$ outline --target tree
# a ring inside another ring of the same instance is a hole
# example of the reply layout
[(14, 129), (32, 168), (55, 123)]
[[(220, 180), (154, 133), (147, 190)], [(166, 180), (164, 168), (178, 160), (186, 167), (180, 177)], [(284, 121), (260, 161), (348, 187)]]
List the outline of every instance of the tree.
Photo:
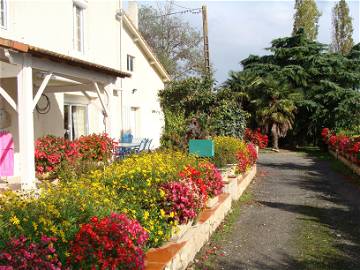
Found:
[[(280, 84), (279, 88), (290, 92), (295, 106), (297, 107), (293, 129), (290, 133), (293, 142), (299, 144), (316, 143), (321, 128), (326, 127), (337, 130), (344, 129), (354, 129), (360, 125), (360, 44), (354, 46), (347, 56), (335, 53), (330, 53), (326, 45), (311, 40), (306, 37), (303, 28), (293, 36), (273, 40), (269, 55), (260, 56), (252, 55), (241, 62), (244, 68), (240, 73), (249, 73), (257, 76), (263, 80), (270, 78)], [(253, 93), (260, 92), (257, 87), (247, 89), (250, 106), (246, 107), (253, 119), (256, 117), (259, 106), (254, 103), (257, 98)], [(232, 76), (231, 80), (238, 80), (241, 76)], [(241, 83), (232, 82), (231, 85), (241, 85)], [(236, 93), (239, 88), (231, 89)], [(286, 98), (288, 94), (279, 96)]]
[(332, 44), (331, 48), (333, 52), (338, 52), (344, 55), (349, 53), (354, 44), (352, 36), (353, 32), (352, 19), (349, 13), (349, 8), (347, 3), (345, 0), (341, 0), (333, 7), (333, 19), (332, 17), (333, 23)]
[(202, 41), (202, 37), (199, 31), (191, 26), (180, 17), (175, 14), (169, 15), (174, 12), (174, 6), (172, 1), (167, 1), (162, 5), (158, 4), (156, 8), (152, 6), (142, 6), (139, 10), (139, 29), (145, 39), (149, 44), (157, 55), (159, 60), (170, 75), (172, 79), (181, 79), (187, 76), (195, 76), (202, 75), (204, 71)]
[(273, 149), (278, 150), (278, 139), (287, 135), (288, 131), (292, 129), (294, 124), (296, 107), (293, 99), (292, 101), (292, 94), (290, 89), (286, 86), (281, 84), (269, 77), (264, 80), (262, 84), (256, 90), (257, 99), (253, 100), (256, 105), (256, 116), (258, 124), (267, 132), (271, 131), (271, 134)]
[(295, 5), (295, 9), (296, 11), (294, 16), (293, 35), (295, 35), (300, 28), (304, 29), (307, 37), (312, 40), (316, 40), (318, 33), (318, 21), (321, 14), (317, 8), (315, 0), (296, 0)]

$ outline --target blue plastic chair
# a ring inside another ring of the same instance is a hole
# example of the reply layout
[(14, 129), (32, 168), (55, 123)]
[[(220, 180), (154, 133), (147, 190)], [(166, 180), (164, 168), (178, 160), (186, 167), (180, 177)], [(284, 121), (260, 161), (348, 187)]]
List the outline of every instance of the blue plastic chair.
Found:
[(133, 139), (133, 135), (131, 133), (127, 132), (128, 133), (124, 133), (121, 137), (120, 142), (125, 143), (132, 143)]

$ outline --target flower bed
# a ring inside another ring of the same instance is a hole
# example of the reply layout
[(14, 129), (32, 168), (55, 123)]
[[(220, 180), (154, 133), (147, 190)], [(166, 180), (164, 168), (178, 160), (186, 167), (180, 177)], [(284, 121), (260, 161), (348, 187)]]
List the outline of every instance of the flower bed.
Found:
[(328, 128), (324, 128), (321, 133), (322, 138), (325, 144), (328, 144), (329, 150), (335, 152), (335, 156), (340, 159), (355, 172), (359, 174), (360, 170), (360, 136), (352, 137), (347, 136), (343, 134), (338, 134), (331, 132)]
[[(93, 135), (81, 136), (79, 139), (72, 141), (67, 140), (61, 137), (57, 137), (49, 135), (37, 139), (35, 143), (35, 155), (36, 171), (39, 178), (52, 178), (57, 177), (66, 171), (78, 171), (82, 169), (84, 164), (104, 162), (107, 163), (111, 158), (116, 145), (116, 142), (110, 138), (107, 134), (91, 134)], [(72, 175), (65, 174), (63, 178), (68, 178)]]
[(328, 145), (330, 149), (336, 152), (347, 159), (351, 162), (358, 165), (360, 164), (360, 136), (355, 137), (351, 137), (341, 134), (336, 134), (325, 127), (322, 131), (321, 135), (323, 139), (324, 143)]
[[(0, 267), (12, 267), (17, 266), (8, 261), (13, 239), (22, 239), (27, 247), (33, 247), (39, 251), (38, 257), (44, 258), (44, 263), (56, 264), (55, 269), (80, 268), (87, 269), (94, 266), (103, 269), (112, 269), (121, 266), (121, 269), (144, 269), (144, 252), (150, 248), (159, 247), (169, 240), (178, 225), (193, 222), (197, 225), (199, 214), (206, 210), (206, 200), (222, 194), (224, 186), (222, 176), (216, 167), (207, 160), (197, 158), (180, 152), (168, 151), (155, 152), (132, 156), (117, 163), (112, 164), (101, 170), (96, 170), (76, 180), (60, 181), (58, 185), (44, 183), (38, 194), (22, 194), (7, 192), (0, 197)], [(244, 152), (249, 162), (245, 169), (250, 169), (255, 160), (253, 145), (242, 142), (236, 153)], [(48, 138), (57, 142), (55, 149), (60, 149), (60, 159), (67, 159), (67, 154), (61, 144), (65, 141)], [(44, 237), (52, 240), (47, 247), (43, 242)], [(95, 154), (105, 160), (107, 155)], [(45, 141), (39, 149), (45, 150)], [(81, 157), (85, 157), (84, 152), (79, 151)], [(27, 252), (17, 253), (24, 257)], [(48, 157), (41, 161), (49, 162)], [(90, 154), (90, 158), (94, 158), (94, 154)], [(103, 149), (100, 143), (99, 150)], [(238, 163), (235, 155), (235, 163)]]
[(267, 147), (268, 143), (268, 137), (266, 134), (262, 134), (259, 128), (255, 130), (252, 130), (248, 128), (245, 130), (244, 139), (248, 142), (250, 142), (254, 144), (255, 145), (259, 146), (260, 149), (263, 149)]

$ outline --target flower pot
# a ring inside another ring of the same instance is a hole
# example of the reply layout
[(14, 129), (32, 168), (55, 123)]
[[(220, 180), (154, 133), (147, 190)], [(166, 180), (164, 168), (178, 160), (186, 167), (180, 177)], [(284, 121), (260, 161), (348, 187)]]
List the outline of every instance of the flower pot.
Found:
[(206, 205), (207, 208), (213, 208), (218, 202), (218, 196), (212, 198), (210, 198), (207, 200)]
[(170, 241), (176, 241), (180, 239), (192, 226), (193, 222), (193, 220), (192, 220), (185, 224), (178, 225), (175, 227), (173, 227), (171, 236)]

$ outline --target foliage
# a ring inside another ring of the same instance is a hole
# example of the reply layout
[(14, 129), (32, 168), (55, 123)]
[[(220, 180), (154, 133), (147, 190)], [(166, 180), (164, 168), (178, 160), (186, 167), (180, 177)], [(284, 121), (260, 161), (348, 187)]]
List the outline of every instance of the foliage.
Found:
[(244, 137), (243, 136), (246, 125), (245, 113), (236, 102), (232, 101), (225, 100), (221, 100), (214, 108), (211, 115), (209, 126), (211, 135), (224, 136), (230, 136), (240, 138)]
[(145, 39), (154, 50), (161, 63), (170, 75), (172, 79), (181, 79), (190, 76), (198, 76), (204, 74), (202, 50), (202, 37), (199, 31), (191, 26), (180, 17), (176, 15), (168, 16), (162, 16), (174, 12), (174, 5), (172, 1), (165, 1), (164, 4), (158, 4), (157, 7), (143, 5), (139, 10), (139, 29)]
[(83, 224), (80, 229), (71, 245), (71, 256), (68, 261), (73, 265), (82, 269), (87, 269), (97, 267), (100, 269), (134, 269), (132, 270), (144, 269), (144, 253), (143, 249), (148, 237), (147, 233), (136, 220), (130, 220), (123, 214), (112, 213), (111, 215), (99, 220), (97, 217), (92, 217), (89, 223)]
[[(244, 69), (231, 77), (227, 83), (237, 95), (241, 91), (246, 91), (240, 96), (246, 96), (248, 101), (244, 108), (250, 112), (252, 118), (250, 122), (260, 124), (259, 120), (264, 119), (268, 122), (272, 117), (272, 108), (281, 113), (274, 115), (281, 120), (285, 120), (284, 115), (289, 119), (285, 123), (285, 130), (292, 126), (289, 139), (294, 144), (316, 143), (318, 139), (318, 134), (324, 125), (336, 130), (343, 129), (355, 130), (360, 124), (360, 94), (358, 90), (360, 82), (360, 45), (354, 46), (349, 54), (345, 56), (328, 52), (327, 46), (323, 44), (309, 40), (303, 31), (300, 31), (292, 37), (279, 38), (272, 41), (271, 54), (259, 57), (252, 55), (242, 61)], [(246, 76), (253, 79), (246, 82), (252, 84), (248, 87), (238, 87), (243, 84), (245, 73), (252, 74)]]
[(217, 136), (213, 138), (215, 150), (215, 155), (212, 160), (217, 167), (223, 167), (227, 165), (228, 164), (235, 164), (237, 161), (236, 156), (238, 152), (240, 152), (244, 151), (246, 146), (244, 142), (241, 140), (237, 138), (222, 136)]
[(295, 0), (295, 9), (296, 11), (294, 16), (293, 35), (296, 35), (299, 29), (304, 29), (306, 36), (311, 40), (316, 40), (318, 32), (319, 25), (318, 24), (319, 18), (321, 15), (316, 5), (316, 0)]
[(268, 137), (266, 134), (262, 134), (259, 128), (253, 131), (251, 129), (247, 128), (245, 131), (244, 138), (247, 142), (250, 142), (254, 144), (255, 145), (259, 146), (260, 149), (263, 149), (267, 147), (268, 141)]
[(53, 247), (53, 243), (56, 242), (56, 238), (42, 236), (39, 243), (30, 242), (26, 237), (22, 236), (16, 238), (12, 238), (8, 243), (7, 241), (6, 246), (0, 253), (0, 269), (9, 270), (45, 269), (58, 270), (62, 270), (62, 265), (58, 258), (56, 253), (56, 249)]
[(183, 113), (174, 113), (168, 109), (164, 111), (165, 120), (165, 124), (163, 132), (161, 138), (161, 145), (165, 148), (170, 149), (174, 148), (185, 149), (187, 148), (185, 137), (186, 139), (187, 123)]
[(332, 23), (334, 28), (332, 35), (332, 41), (331, 48), (333, 52), (337, 52), (345, 55), (349, 53), (354, 44), (352, 36), (353, 32), (352, 19), (350, 15), (348, 4), (345, 0), (341, 0), (333, 7), (333, 14)]

